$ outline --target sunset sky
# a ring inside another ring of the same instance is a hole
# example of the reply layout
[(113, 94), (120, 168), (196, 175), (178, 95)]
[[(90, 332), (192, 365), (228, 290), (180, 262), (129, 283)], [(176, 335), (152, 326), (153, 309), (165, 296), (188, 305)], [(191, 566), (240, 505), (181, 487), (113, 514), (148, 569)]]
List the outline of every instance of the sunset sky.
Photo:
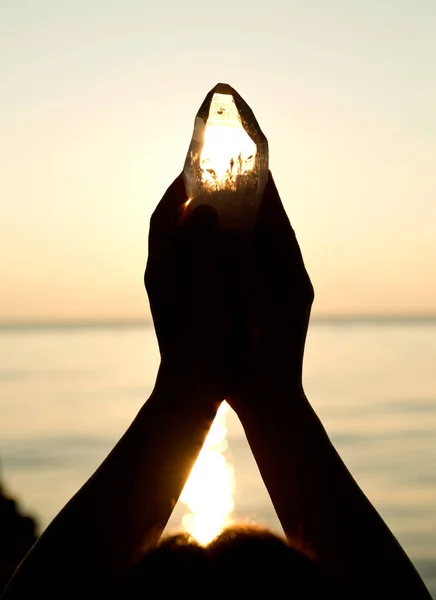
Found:
[(436, 0), (268, 0), (153, 2), (143, 0), (0, 0), (0, 217), (1, 263), (0, 322), (27, 321), (148, 318), (149, 308), (142, 281), (146, 258), (149, 216), (165, 190), (182, 168), (192, 133), (194, 117), (207, 92), (220, 80), (232, 84), (250, 105), (270, 143), (270, 167), (297, 235), (316, 291), (315, 314), (404, 313), (436, 313)]

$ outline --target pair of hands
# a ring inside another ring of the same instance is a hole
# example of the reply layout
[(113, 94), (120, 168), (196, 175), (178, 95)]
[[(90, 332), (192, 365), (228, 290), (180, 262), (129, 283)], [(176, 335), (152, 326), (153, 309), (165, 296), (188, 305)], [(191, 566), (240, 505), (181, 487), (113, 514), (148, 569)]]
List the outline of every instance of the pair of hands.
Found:
[(145, 276), (145, 281), (161, 354), (163, 373), (181, 374), (210, 392), (218, 400), (227, 399), (236, 408), (254, 389), (272, 379), (286, 382), (297, 390), (302, 389), (302, 365), (305, 340), (314, 293), (293, 229), (290, 224), (270, 172), (253, 231), (246, 237), (220, 231), (218, 214), (213, 208), (203, 205), (190, 210), (182, 177), (178, 177), (168, 189), (151, 218), (149, 240), (149, 254)]

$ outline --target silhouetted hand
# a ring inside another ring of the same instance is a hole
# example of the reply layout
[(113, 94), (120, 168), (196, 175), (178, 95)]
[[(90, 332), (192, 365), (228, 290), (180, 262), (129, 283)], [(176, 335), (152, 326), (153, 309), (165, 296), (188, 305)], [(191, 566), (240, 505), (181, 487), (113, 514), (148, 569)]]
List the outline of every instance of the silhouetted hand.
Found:
[(160, 202), (151, 218), (149, 241), (149, 254), (145, 276), (145, 285), (147, 290), (159, 345), (164, 373), (182, 375), (192, 379), (197, 386), (204, 386), (220, 395), (220, 400), (224, 399), (226, 392), (227, 370), (225, 354), (229, 327), (221, 299), (222, 287), (222, 271), (220, 267), (221, 238), (216, 211), (212, 207), (201, 206), (192, 211), (187, 206), (187, 199), (183, 181), (180, 175), (169, 188)]
[(286, 384), (297, 391), (302, 389), (302, 367), (305, 341), (314, 295), (313, 287), (305, 267), (300, 249), (294, 232), (284, 209), (270, 172), (249, 248), (249, 255), (244, 277), (245, 281), (243, 294), (246, 314), (244, 353), (239, 384), (229, 400), (236, 408), (239, 400), (260, 384), (267, 387), (286, 380)]

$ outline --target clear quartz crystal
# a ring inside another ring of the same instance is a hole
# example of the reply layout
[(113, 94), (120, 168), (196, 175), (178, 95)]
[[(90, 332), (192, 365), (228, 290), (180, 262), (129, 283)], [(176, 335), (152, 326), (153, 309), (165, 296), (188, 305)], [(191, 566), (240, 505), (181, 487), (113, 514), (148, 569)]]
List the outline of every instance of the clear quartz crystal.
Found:
[(204, 203), (216, 208), (220, 217), (221, 226), (225, 229), (249, 229), (254, 222), (268, 176), (268, 143), (257, 122), (252, 111), (238, 93), (229, 85), (220, 83), (209, 92), (199, 110), (195, 120), (194, 130), (184, 167), (183, 175), (190, 208)]

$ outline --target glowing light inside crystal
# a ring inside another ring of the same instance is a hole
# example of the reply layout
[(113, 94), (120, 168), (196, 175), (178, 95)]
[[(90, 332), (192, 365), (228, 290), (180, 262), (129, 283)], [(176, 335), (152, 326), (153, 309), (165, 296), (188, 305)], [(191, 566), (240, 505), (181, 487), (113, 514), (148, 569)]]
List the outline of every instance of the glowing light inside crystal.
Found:
[(205, 545), (220, 533), (224, 527), (230, 523), (230, 519), (234, 506), (234, 474), (232, 466), (227, 462), (224, 454), (227, 449), (227, 431), (225, 420), (229, 407), (227, 403), (223, 401), (196, 462), (187, 481), (180, 498), (181, 502), (187, 505), (190, 511), (182, 518), (182, 527), (200, 543)]
[(209, 115), (204, 133), (204, 143), (200, 158), (201, 175), (203, 184), (210, 189), (236, 189), (236, 177), (254, 169), (257, 149), (255, 144), (243, 127), (240, 116), (232, 96), (227, 94), (214, 93), (211, 103)]

